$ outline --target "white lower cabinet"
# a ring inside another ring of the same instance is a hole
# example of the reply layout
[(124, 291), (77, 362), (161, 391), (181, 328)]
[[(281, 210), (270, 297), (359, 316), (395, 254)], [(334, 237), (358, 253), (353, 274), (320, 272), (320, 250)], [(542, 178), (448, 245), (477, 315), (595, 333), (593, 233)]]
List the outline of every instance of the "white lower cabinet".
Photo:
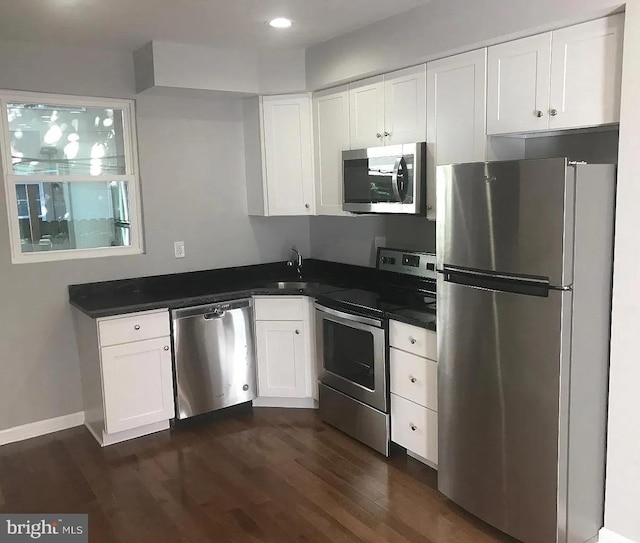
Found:
[(408, 453), (433, 467), (437, 467), (438, 458), (437, 365), (436, 333), (430, 330), (391, 320), (389, 324), (390, 359), (391, 433), (392, 441), (406, 448)]
[(253, 402), (254, 406), (279, 407), (314, 407), (317, 399), (317, 374), (315, 362), (313, 335), (313, 307), (310, 299), (302, 296), (268, 296), (254, 298), (258, 389), (258, 398)]
[(427, 408), (391, 393), (391, 435), (392, 441), (404, 447), (409, 451), (421, 457), (434, 465), (438, 462), (438, 439), (437, 413)]
[(109, 434), (123, 431), (174, 418), (174, 407), (172, 377), (172, 361), (169, 337), (162, 337), (155, 339), (105, 347), (101, 351), (105, 414), (105, 428)]
[(305, 398), (307, 393), (307, 368), (308, 364), (305, 350), (306, 338), (303, 321), (256, 321), (256, 328), (258, 371), (258, 385), (260, 397), (282, 397)]
[(158, 310), (94, 319), (74, 309), (74, 321), (80, 361), (86, 426), (102, 446), (116, 443), (169, 428), (169, 420), (175, 417), (171, 341), (168, 309)]

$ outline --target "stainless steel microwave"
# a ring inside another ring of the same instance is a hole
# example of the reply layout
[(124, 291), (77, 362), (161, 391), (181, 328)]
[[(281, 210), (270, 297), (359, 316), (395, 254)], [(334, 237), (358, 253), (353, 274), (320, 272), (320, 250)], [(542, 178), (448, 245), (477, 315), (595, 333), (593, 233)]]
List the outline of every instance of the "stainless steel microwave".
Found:
[(426, 163), (426, 142), (379, 147), (357, 150), (343, 151), (343, 210), (355, 213), (380, 213), (421, 215), (425, 213)]

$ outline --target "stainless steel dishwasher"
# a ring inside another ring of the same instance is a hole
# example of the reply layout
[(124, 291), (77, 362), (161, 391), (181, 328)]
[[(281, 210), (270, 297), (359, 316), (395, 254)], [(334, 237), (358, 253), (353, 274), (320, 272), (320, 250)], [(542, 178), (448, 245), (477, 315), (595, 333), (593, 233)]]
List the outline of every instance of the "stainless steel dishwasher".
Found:
[(180, 419), (253, 400), (257, 397), (253, 318), (253, 306), (251, 298), (236, 300), (181, 309), (172, 310), (177, 419)]

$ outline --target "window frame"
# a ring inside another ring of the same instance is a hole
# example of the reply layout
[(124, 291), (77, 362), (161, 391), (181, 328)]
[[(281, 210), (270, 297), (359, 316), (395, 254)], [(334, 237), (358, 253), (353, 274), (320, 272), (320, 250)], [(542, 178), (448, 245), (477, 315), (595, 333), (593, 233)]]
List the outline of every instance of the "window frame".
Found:
[[(81, 259), (144, 254), (144, 246), (142, 226), (141, 186), (140, 185), (134, 100), (103, 98), (5, 90), (0, 90), (0, 152), (2, 163), (2, 173), (8, 221), (12, 264), (61, 261)], [(55, 175), (41, 174), (19, 175), (14, 173), (11, 157), (11, 139), (7, 111), (7, 103), (39, 103), (56, 106), (69, 107), (90, 107), (122, 110), (123, 140), (125, 164), (125, 173), (120, 175), (105, 174), (95, 175)], [(20, 229), (16, 185), (20, 184), (49, 182), (72, 183), (110, 182), (113, 181), (126, 181), (128, 189), (131, 245), (127, 246), (80, 249), (69, 249), (23, 253), (21, 249)]]

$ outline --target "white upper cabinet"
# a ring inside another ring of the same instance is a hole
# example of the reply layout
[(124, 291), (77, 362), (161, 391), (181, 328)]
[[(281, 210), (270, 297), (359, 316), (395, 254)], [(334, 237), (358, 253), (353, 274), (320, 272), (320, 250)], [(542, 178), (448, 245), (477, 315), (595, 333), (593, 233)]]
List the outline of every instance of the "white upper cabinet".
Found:
[(311, 113), (311, 94), (266, 96), (255, 99), (248, 99), (245, 103), (245, 147), (246, 161), (248, 210), (251, 215), (277, 216), (282, 215), (314, 215), (315, 195), (313, 157), (313, 139)]
[(391, 73), (384, 76), (384, 141), (385, 145), (400, 144), (425, 141), (426, 137), (426, 68), (424, 64)]
[(378, 76), (349, 85), (350, 126), (351, 130), (351, 148), (356, 149), (384, 145), (384, 111), (385, 103), (384, 92), (385, 88), (383, 76)]
[(618, 122), (622, 60), (622, 46), (624, 15), (619, 14), (566, 28), (490, 47), (488, 51), (488, 79), (487, 134), (499, 134), (554, 129), (565, 129), (595, 126)]
[(548, 128), (549, 91), (551, 50), (551, 32), (497, 45), (488, 49), (488, 91), (487, 114), (487, 134), (495, 134), (541, 130)]
[(426, 68), (424, 64), (353, 83), (349, 87), (350, 122), (351, 150), (375, 146), (417, 142), (426, 140)]
[(342, 210), (343, 192), (342, 152), (350, 148), (349, 96), (348, 87), (345, 86), (313, 94), (313, 115), (315, 135), (315, 159), (316, 215), (349, 215)]
[(620, 93), (622, 69), (622, 55), (624, 20), (624, 13), (559, 30), (553, 33), (549, 129), (561, 129), (600, 125), (620, 122)]
[(428, 151), (427, 166), (427, 218), (433, 221), (436, 217), (436, 165), (486, 160), (485, 110), (486, 106), (486, 49), (482, 49), (427, 63), (427, 83), (427, 147)]

